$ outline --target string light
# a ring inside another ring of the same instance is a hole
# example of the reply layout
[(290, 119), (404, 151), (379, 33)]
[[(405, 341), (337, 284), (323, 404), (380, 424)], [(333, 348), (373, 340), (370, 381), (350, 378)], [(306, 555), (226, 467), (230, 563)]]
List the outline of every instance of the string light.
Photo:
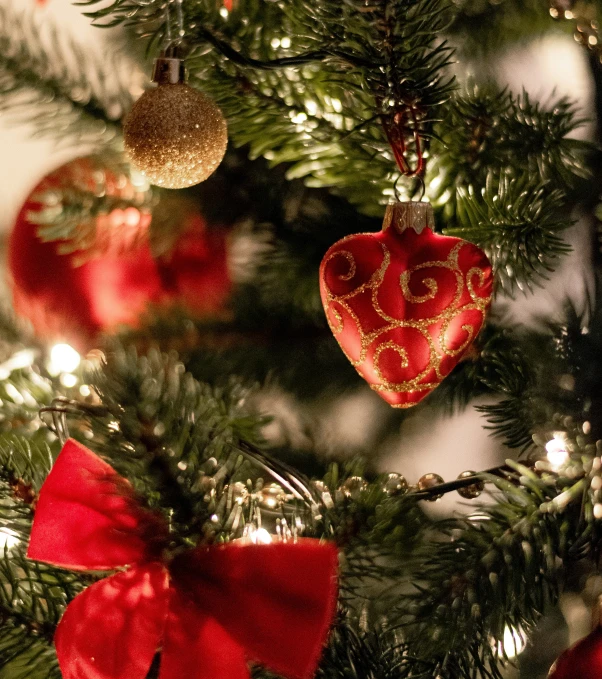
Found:
[(565, 465), (569, 458), (569, 454), (566, 449), (566, 444), (562, 437), (562, 434), (555, 434), (553, 438), (545, 444), (548, 461), (554, 470), (556, 471)]
[(77, 369), (81, 361), (81, 356), (74, 348), (67, 344), (60, 343), (53, 346), (50, 352), (50, 364), (48, 368), (51, 374), (67, 373), (71, 373)]
[(509, 659), (517, 657), (525, 649), (525, 640), (523, 635), (518, 629), (506, 626), (503, 637), (503, 641), (498, 643), (498, 652), (505, 655)]
[(70, 373), (63, 373), (60, 377), (60, 381), (62, 385), (68, 388), (72, 388), (77, 384), (78, 380), (76, 376)]
[(35, 352), (32, 350), (22, 350), (17, 352), (5, 362), (0, 365), (0, 380), (7, 379), (13, 371), (26, 368), (32, 366), (35, 359)]
[(258, 528), (256, 529), (252, 528), (248, 532), (248, 536), (253, 544), (268, 544), (272, 543), (272, 537), (268, 531), (264, 528)]
[(15, 532), (7, 528), (0, 528), (0, 550), (12, 549), (14, 547), (18, 545), (20, 541), (17, 536)]

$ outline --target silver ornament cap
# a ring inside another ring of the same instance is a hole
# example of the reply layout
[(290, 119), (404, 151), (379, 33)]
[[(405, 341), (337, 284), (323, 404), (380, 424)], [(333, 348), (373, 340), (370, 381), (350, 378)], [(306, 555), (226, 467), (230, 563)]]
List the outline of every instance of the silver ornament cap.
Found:
[(386, 210), (383, 222), (383, 231), (391, 227), (401, 234), (408, 227), (414, 229), (418, 235), (426, 228), (434, 229), (434, 215), (432, 205), (426, 201), (414, 202), (406, 201), (408, 202), (397, 202), (388, 204)]

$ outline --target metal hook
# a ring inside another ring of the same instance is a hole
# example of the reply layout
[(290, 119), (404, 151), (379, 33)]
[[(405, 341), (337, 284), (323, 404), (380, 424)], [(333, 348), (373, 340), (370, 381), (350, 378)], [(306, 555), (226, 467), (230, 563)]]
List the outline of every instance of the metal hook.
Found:
[(395, 197), (397, 202), (403, 202), (402, 199), (403, 198), (399, 190), (398, 184), (401, 179), (404, 175), (400, 173), (397, 177), (395, 181), (393, 186)]
[[(51, 406), (47, 406), (40, 409), (39, 413), (42, 420), (46, 425), (57, 437), (63, 446), (69, 437), (69, 430), (67, 420), (67, 414), (74, 409), (67, 406), (71, 404), (69, 400), (60, 397), (53, 400)], [(44, 416), (50, 414), (53, 422), (48, 423)]]
[[(49, 406), (42, 407), (39, 412), (42, 420), (46, 425), (57, 437), (63, 445), (70, 436), (67, 420), (68, 415), (80, 416), (87, 414), (94, 416), (105, 416), (108, 411), (104, 406), (100, 406), (84, 404), (74, 400), (63, 397), (56, 397)], [(44, 416), (49, 414), (52, 419), (49, 423)]]
[(420, 193), (419, 202), (422, 202), (426, 192), (426, 188), (424, 178), (420, 175), (416, 175), (415, 179), (417, 180), (419, 186), (421, 191)]

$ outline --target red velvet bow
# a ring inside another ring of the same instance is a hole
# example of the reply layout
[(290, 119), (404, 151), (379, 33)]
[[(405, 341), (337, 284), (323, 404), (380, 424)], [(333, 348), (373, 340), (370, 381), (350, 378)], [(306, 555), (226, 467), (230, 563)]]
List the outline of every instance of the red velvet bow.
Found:
[(336, 546), (309, 539), (281, 544), (201, 546), (180, 554), (168, 562), (161, 553), (168, 530), (162, 519), (140, 506), (129, 483), (90, 450), (70, 439), (64, 446), (39, 495), (27, 557), (74, 570), (107, 570), (133, 565), (88, 587), (69, 604), (56, 630), (55, 643), (63, 679), (145, 679), (157, 650), (162, 649), (159, 679), (249, 679), (246, 658), (262, 663), (278, 673), (301, 679), (308, 679), (314, 672), (334, 614), (336, 598), (338, 560)]

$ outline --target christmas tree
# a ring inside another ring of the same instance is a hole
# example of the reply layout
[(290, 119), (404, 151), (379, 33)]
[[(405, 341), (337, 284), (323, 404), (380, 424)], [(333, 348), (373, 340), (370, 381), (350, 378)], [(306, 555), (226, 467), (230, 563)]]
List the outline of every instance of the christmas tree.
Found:
[[(8, 301), (0, 317), (0, 679), (127, 679), (197, 677), (204, 679), (406, 679), (543, 678), (560, 653), (583, 636), (550, 670), (554, 679), (602, 677), (601, 626), (573, 622), (598, 610), (602, 491), (602, 306), (598, 300), (601, 156), (595, 132), (602, 112), (602, 6), (595, 0), (80, 0), (76, 8), (102, 40), (100, 52), (81, 35), (69, 35), (52, 0), (0, 1), (0, 109), (5, 120), (70, 152), (32, 184), (7, 237)], [(593, 120), (586, 120), (582, 103), (547, 90), (539, 97), (506, 86), (496, 65), (528, 40), (573, 41), (593, 87)], [(444, 430), (450, 450), (470, 447), (471, 468), (443, 478), (451, 454), (432, 455), (410, 431)], [(588, 293), (581, 304), (565, 288), (553, 313), (539, 306), (564, 268), (580, 274)], [(502, 454), (494, 464), (454, 421), (473, 412)], [(394, 454), (406, 440), (413, 461)], [(516, 309), (532, 310), (528, 324)]]

